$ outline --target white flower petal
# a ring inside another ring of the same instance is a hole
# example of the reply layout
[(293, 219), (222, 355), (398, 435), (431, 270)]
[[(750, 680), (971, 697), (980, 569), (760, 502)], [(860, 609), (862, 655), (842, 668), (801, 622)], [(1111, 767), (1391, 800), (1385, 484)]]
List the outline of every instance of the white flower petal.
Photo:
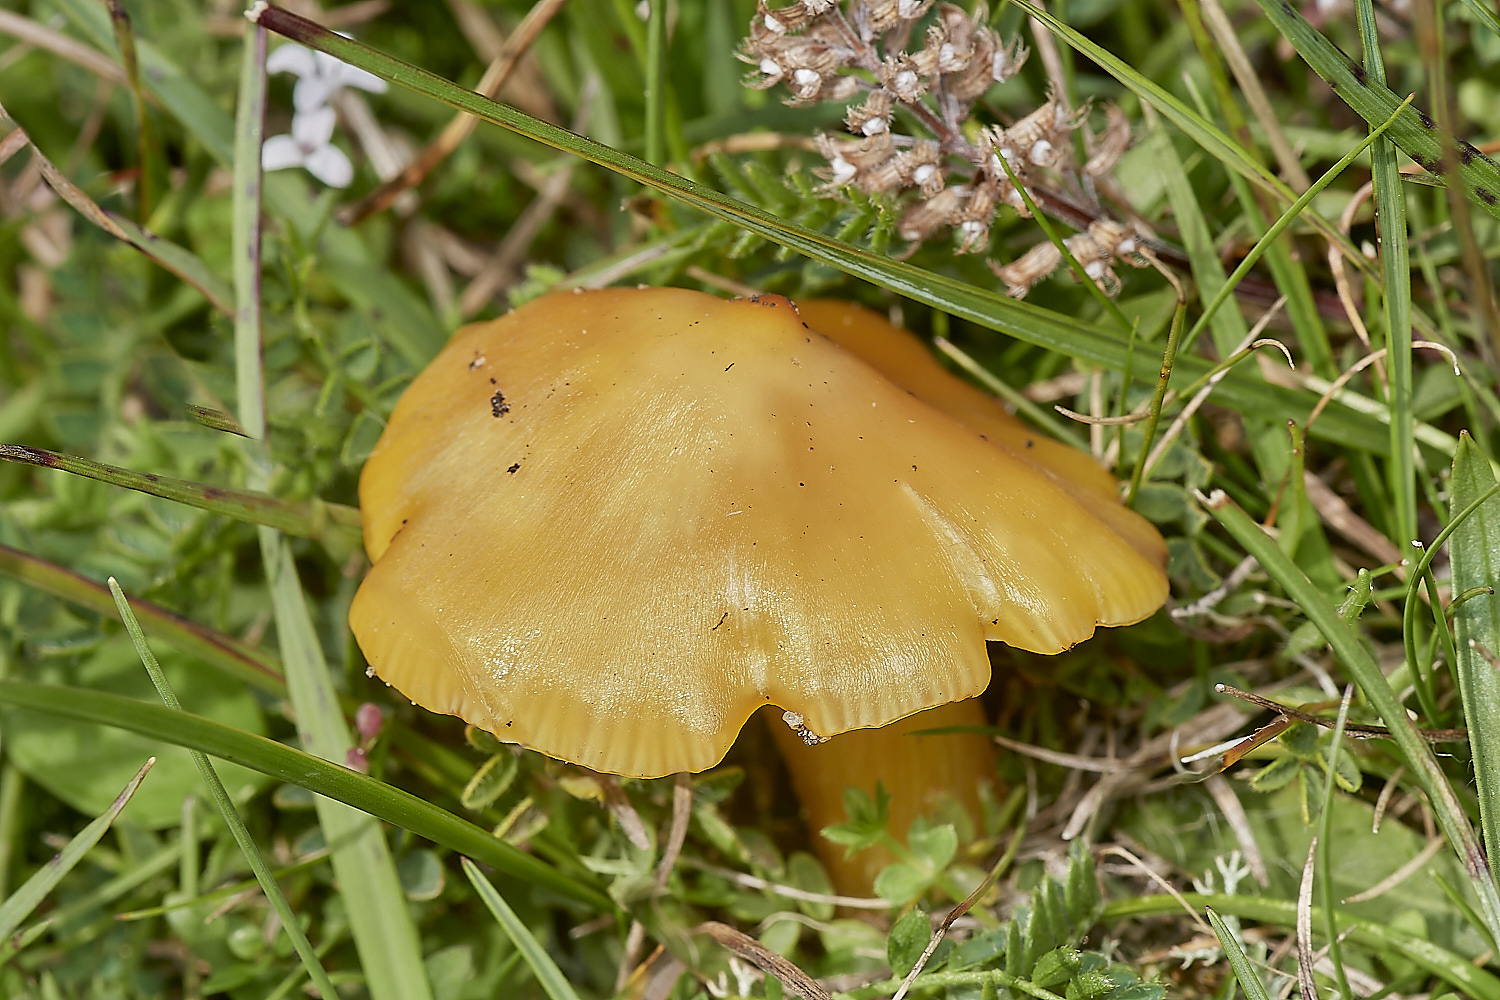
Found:
[(347, 156), (335, 146), (326, 145), (309, 153), (304, 164), (307, 170), (316, 178), (331, 187), (346, 188), (353, 178), (353, 167)]
[(292, 136), (283, 134), (270, 137), (263, 142), (261, 162), (263, 170), (271, 171), (295, 167), (303, 165), (306, 155), (303, 150)]
[(292, 118), (292, 135), (300, 146), (309, 152), (328, 145), (333, 135), (336, 121), (336, 113), (332, 108), (324, 106), (313, 110), (303, 111), (299, 110)]
[(266, 61), (266, 69), (268, 73), (290, 72), (300, 78), (304, 78), (316, 75), (316, 60), (312, 51), (296, 43), (286, 43), (270, 53)]
[(293, 90), (293, 102), (295, 110), (299, 113), (311, 112), (324, 108), (339, 89), (337, 83), (329, 78), (320, 74), (300, 78)]

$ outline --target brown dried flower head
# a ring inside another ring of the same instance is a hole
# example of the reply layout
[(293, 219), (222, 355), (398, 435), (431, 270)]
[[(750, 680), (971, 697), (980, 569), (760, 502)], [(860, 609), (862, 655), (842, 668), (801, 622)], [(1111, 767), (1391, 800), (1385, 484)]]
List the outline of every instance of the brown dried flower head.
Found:
[[(1029, 212), (1018, 182), (1043, 209), (1065, 205), (1065, 222), (1089, 228), (1068, 239), (1068, 246), (1090, 277), (1113, 295), (1120, 285), (1109, 265), (1118, 258), (1137, 263), (1131, 249), (1118, 250), (1135, 236), (1100, 209), (1094, 186), (1104, 183), (1130, 142), (1130, 122), (1117, 107), (1105, 107), (1106, 126), (1098, 135), (1083, 133), (1084, 163), (1073, 133), (1084, 125), (1089, 108), (1069, 108), (1057, 95), (1008, 126), (973, 122), (974, 106), (992, 86), (1016, 75), (1029, 54), (1018, 39), (1004, 40), (989, 26), (989, 8), (981, 1), (970, 14), (955, 4), (920, 0), (803, 0), (774, 10), (761, 0), (739, 57), (754, 67), (746, 84), (759, 90), (785, 83), (793, 105), (835, 100), (848, 103), (845, 122), (852, 139), (818, 134), (816, 146), (828, 162), (822, 194), (833, 195), (851, 187), (865, 194), (906, 199), (896, 231), (909, 243), (908, 254), (932, 237), (951, 230), (957, 253), (987, 253), (995, 215), (1006, 205), (1025, 218)], [(1015, 295), (1023, 295), (1062, 261), (1060, 249), (1048, 243), (1008, 265), (990, 264)]]

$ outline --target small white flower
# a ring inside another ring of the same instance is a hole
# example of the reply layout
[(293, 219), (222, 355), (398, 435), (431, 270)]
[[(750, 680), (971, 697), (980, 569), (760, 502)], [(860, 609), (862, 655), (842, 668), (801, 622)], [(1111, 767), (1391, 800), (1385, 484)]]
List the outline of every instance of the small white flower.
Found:
[(266, 60), (266, 70), (271, 73), (288, 72), (298, 77), (293, 94), (293, 103), (297, 112), (312, 111), (324, 107), (341, 87), (353, 87), (373, 93), (384, 93), (387, 89), (386, 82), (370, 73), (339, 60), (323, 52), (317, 52), (290, 42), (278, 48)]
[(342, 188), (347, 186), (353, 178), (353, 167), (346, 154), (331, 144), (336, 118), (335, 110), (326, 106), (292, 116), (292, 134), (271, 136), (262, 146), (262, 168), (269, 171), (302, 166), (316, 178), (331, 187)]

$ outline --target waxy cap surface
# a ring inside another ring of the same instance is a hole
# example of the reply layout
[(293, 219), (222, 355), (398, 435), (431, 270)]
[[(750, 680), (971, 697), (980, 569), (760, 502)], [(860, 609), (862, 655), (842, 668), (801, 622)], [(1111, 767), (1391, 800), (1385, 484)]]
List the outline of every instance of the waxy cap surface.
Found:
[(360, 481), (366, 548), (375, 563), (350, 608), (351, 627), (375, 672), (416, 702), (552, 756), (611, 773), (645, 776), (706, 769), (720, 759), (751, 712), (765, 703), (800, 713), (814, 735), (883, 725), (922, 709), (978, 694), (989, 680), (986, 637), (1038, 652), (1058, 652), (1091, 635), (1096, 625), (1130, 624), (1152, 613), (1165, 599), (1164, 546), (1149, 524), (1092, 489), (1081, 488), (917, 398), (810, 328), (780, 296), (728, 302), (680, 289), (608, 290), (540, 298), (496, 321), (464, 327), (404, 394)]

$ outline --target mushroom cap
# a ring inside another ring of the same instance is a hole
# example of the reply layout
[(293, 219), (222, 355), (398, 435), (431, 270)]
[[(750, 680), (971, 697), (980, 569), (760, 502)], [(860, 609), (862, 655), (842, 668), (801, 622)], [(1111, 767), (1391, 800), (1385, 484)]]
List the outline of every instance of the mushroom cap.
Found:
[(855, 355), (902, 388), (991, 439), (1023, 454), (1078, 486), (1089, 489), (1112, 501), (1118, 498), (1115, 479), (1087, 453), (1040, 434), (1007, 411), (997, 399), (941, 367), (929, 349), (916, 335), (895, 325), (875, 311), (851, 302), (824, 299), (797, 303), (803, 321)]
[(351, 605), (350, 624), (375, 673), (416, 702), (557, 758), (607, 772), (643, 777), (706, 769), (719, 761), (752, 711), (767, 703), (801, 714), (807, 732), (821, 736), (885, 724), (926, 708), (979, 694), (989, 682), (986, 638), (1042, 653), (1067, 649), (1103, 625), (1128, 624), (1150, 615), (1165, 600), (1164, 544), (1144, 520), (928, 405), (802, 322), (794, 306), (779, 295), (730, 302), (676, 288), (558, 293), (534, 301), (497, 320), (465, 327), (404, 393), (360, 480), (366, 550), (374, 562)]

